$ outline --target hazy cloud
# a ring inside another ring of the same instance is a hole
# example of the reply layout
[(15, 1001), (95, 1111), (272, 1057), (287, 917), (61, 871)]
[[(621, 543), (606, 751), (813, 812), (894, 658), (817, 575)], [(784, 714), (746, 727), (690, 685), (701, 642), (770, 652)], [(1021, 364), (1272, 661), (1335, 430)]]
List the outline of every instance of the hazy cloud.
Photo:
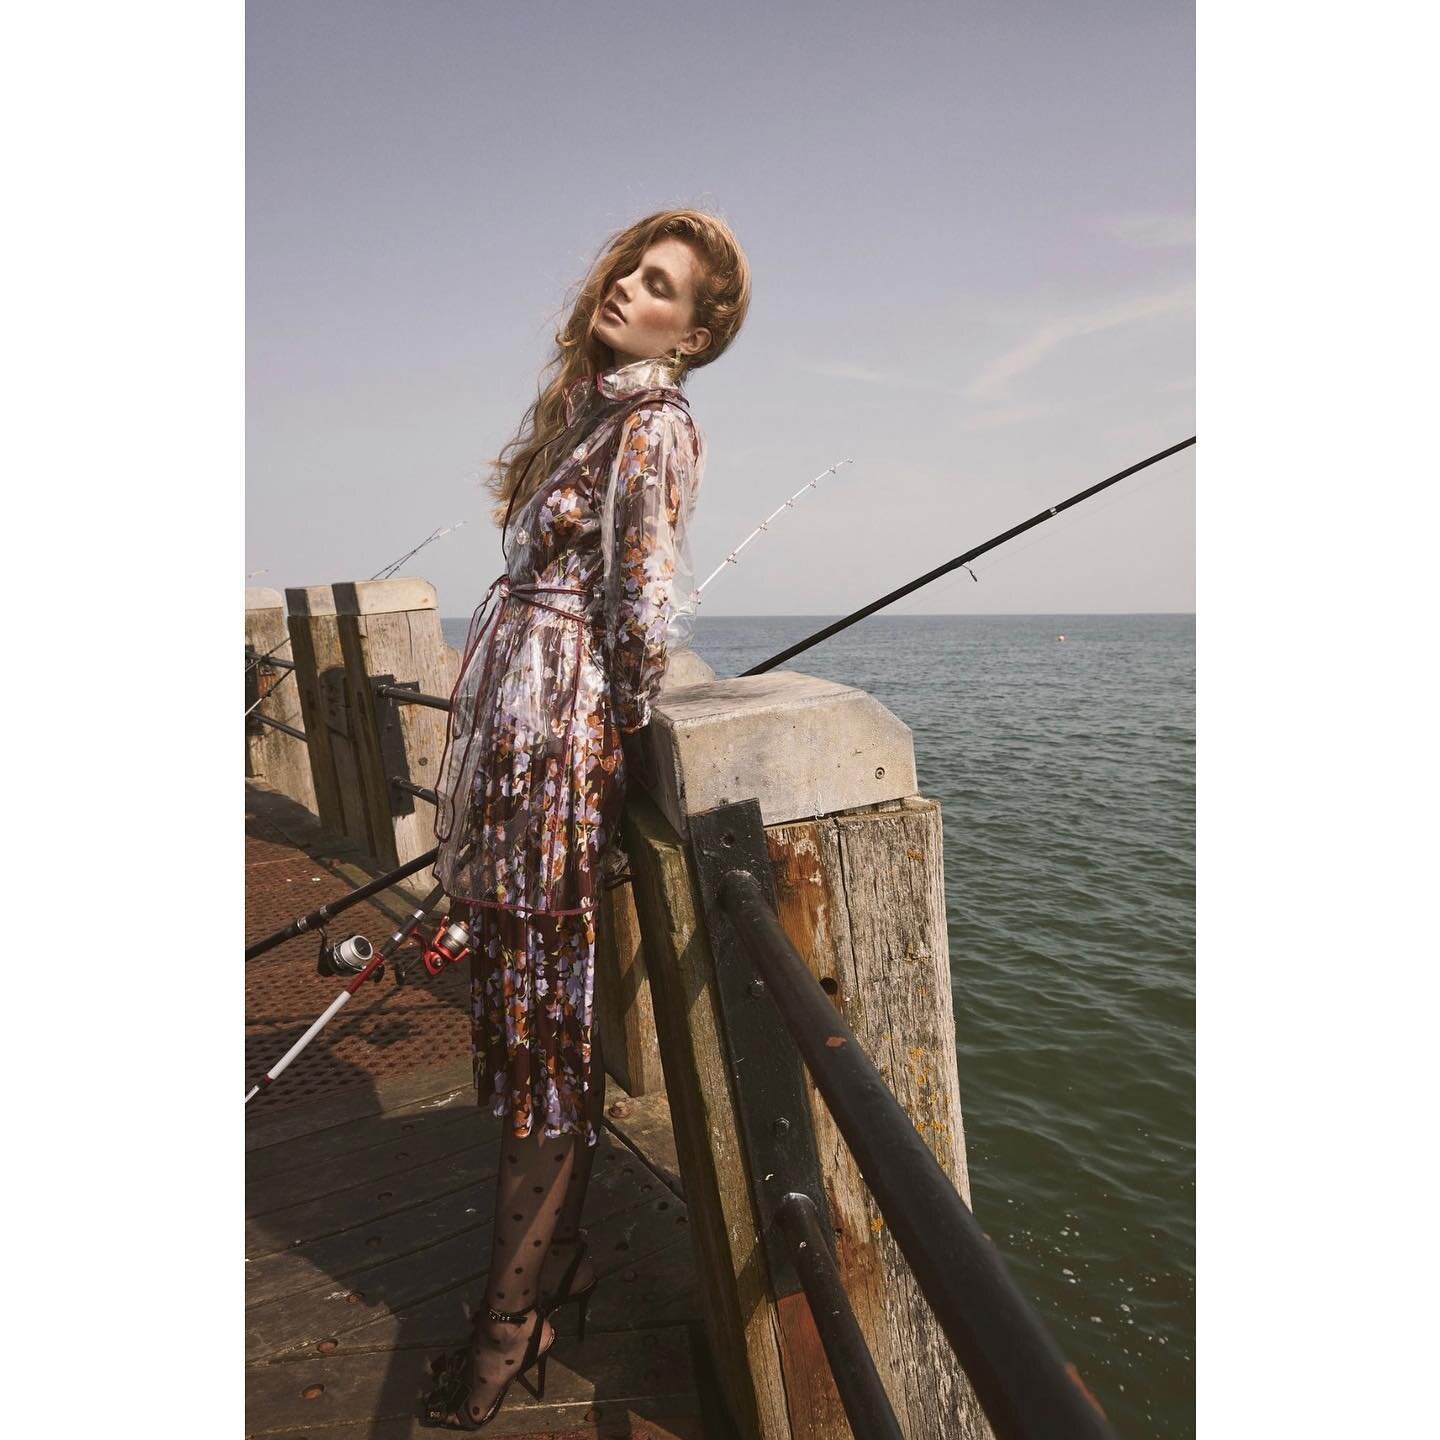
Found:
[(894, 388), (918, 389), (956, 394), (955, 388), (925, 376), (913, 376), (877, 370), (871, 367), (844, 361), (817, 361), (808, 358), (795, 361), (796, 368), (826, 378), (848, 380)]
[(1186, 248), (1195, 246), (1195, 223), (1193, 215), (1177, 213), (1135, 213), (1107, 219), (1103, 227), (1123, 244), (1138, 249)]
[(1193, 306), (1193, 286), (1187, 285), (1170, 292), (1122, 301), (1047, 322), (1024, 339), (995, 358), (963, 390), (965, 397), (972, 400), (992, 399), (1014, 380), (1046, 359), (1059, 347), (1081, 337), (1179, 312), (1189, 312)]

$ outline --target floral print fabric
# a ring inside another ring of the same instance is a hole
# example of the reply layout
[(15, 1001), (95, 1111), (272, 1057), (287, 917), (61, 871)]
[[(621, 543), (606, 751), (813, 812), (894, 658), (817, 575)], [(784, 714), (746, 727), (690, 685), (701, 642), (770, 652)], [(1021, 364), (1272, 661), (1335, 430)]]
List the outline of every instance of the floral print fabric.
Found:
[(472, 1065), (478, 1103), (489, 1105), (496, 1116), (511, 1115), (511, 1132), (524, 1138), (538, 1121), (547, 1138), (570, 1132), (580, 1134), (588, 1146), (598, 1143), (601, 1121), (591, 1084), (595, 921), (586, 915), (541, 917), (483, 907), (472, 912), (471, 1011)]
[(664, 360), (645, 360), (575, 382), (566, 397), (569, 424), (563, 461), (513, 517), (506, 529), (507, 570), (492, 583), (469, 628), (437, 785), (438, 882), (472, 913), (472, 1042), (480, 1099), (490, 1096), (498, 1114), (513, 1112), (515, 1134), (526, 1135), (537, 1113), (551, 1135), (574, 1128), (595, 1142), (586, 1114), (594, 964), (594, 911), (600, 895), (600, 857), (616, 832), (627, 785), (621, 734), (646, 725), (671, 652), (690, 637), (695, 605), (687, 529), (704, 470), (705, 445)]

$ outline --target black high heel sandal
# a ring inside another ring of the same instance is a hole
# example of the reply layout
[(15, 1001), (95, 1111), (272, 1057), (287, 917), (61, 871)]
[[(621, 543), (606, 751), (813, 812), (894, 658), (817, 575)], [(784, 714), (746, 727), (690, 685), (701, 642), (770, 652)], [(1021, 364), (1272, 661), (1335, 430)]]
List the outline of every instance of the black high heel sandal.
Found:
[[(541, 1349), (539, 1344), (545, 1328), (546, 1314), (541, 1304), (516, 1312), (507, 1312), (486, 1308), (492, 1321), (519, 1324), (531, 1313), (536, 1317), (525, 1351), (514, 1374), (505, 1382), (488, 1411), (478, 1419), (467, 1403), (475, 1354), (474, 1347), (454, 1352), (426, 1400), (422, 1422), (431, 1427), (469, 1431), (481, 1429), (496, 1417), (502, 1407), (511, 1383), (518, 1379), (537, 1400), (543, 1399), (547, 1357), (557, 1338), (552, 1334), (550, 1344)], [(532, 1385), (525, 1379), (525, 1372), (533, 1365), (537, 1366), (536, 1384)]]
[(577, 1291), (571, 1290), (571, 1284), (580, 1265), (589, 1253), (588, 1232), (585, 1227), (577, 1227), (575, 1240), (576, 1250), (558, 1289), (553, 1295), (542, 1297), (539, 1303), (547, 1318), (562, 1306), (575, 1302), (579, 1305), (578, 1341), (583, 1341), (589, 1301), (598, 1285), (598, 1276), (593, 1277), (587, 1286)]

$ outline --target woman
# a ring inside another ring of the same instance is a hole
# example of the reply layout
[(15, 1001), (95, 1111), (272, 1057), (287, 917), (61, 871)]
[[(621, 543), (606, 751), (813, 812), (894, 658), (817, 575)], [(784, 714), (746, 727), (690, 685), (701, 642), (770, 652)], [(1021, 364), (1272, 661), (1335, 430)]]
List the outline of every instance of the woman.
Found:
[(578, 1300), (581, 1326), (595, 1280), (579, 1223), (603, 1112), (604, 1078), (592, 1003), (602, 853), (617, 831), (636, 733), (644, 729), (671, 650), (688, 637), (694, 609), (687, 528), (703, 473), (706, 448), (680, 383), (687, 372), (718, 358), (735, 338), (749, 305), (749, 265), (728, 226), (705, 212), (671, 209), (642, 219), (613, 237), (583, 284), (552, 363), (554, 374), (495, 464), (491, 484), (507, 562), (473, 619), (451, 708), (450, 729), (437, 788), (438, 880), (470, 921), (472, 1049), (478, 1100), (508, 1120), (503, 1130), (486, 1301), (471, 1348), (453, 1355), (425, 1407), (428, 1421), (451, 1428), (478, 1429), (497, 1414), (511, 1379), (539, 1359), (538, 1396), (554, 1334), (546, 1313)]

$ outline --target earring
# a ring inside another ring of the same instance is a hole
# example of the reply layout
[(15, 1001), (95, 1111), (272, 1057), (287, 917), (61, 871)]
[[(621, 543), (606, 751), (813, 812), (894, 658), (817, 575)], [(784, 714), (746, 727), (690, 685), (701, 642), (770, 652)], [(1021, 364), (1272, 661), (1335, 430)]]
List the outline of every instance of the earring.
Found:
[(672, 358), (672, 364), (677, 368), (683, 366), (685, 358), (681, 349), (677, 346), (676, 350)]

